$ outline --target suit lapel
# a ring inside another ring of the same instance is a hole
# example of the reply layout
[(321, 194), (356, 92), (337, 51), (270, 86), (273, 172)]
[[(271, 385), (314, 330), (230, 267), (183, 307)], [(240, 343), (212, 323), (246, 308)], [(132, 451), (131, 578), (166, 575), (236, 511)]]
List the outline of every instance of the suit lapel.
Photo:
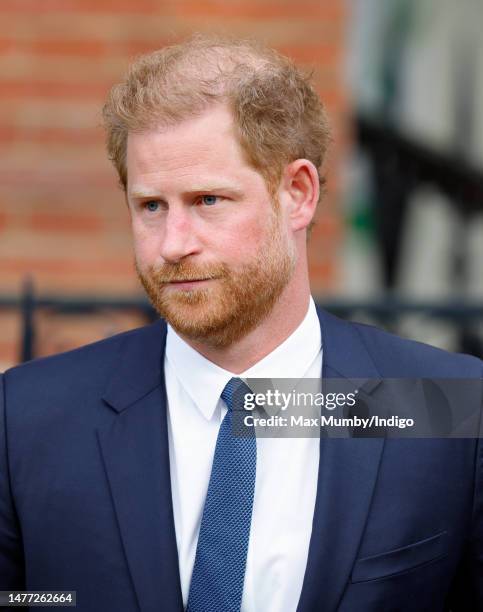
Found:
[[(306, 571), (297, 612), (314, 612), (320, 610), (331, 612), (337, 609), (352, 569), (364, 528), (372, 497), (384, 444), (384, 438), (362, 439), (338, 439), (321, 437), (320, 455), (316, 501)], [(323, 367), (322, 378), (341, 377), (358, 380), (368, 379), (363, 387), (368, 397), (378, 385), (376, 380), (380, 375), (356, 330), (353, 326), (330, 315), (324, 311), (318, 310), (322, 331), (323, 351)]]
[(121, 352), (120, 361), (102, 399), (113, 409), (111, 421), (98, 430), (98, 437), (127, 561), (142, 612), (164, 610), (168, 612), (178, 612), (183, 609), (179, 575), (170, 479), (166, 400), (163, 363), (166, 333), (165, 325), (159, 322), (127, 337)]
[[(97, 430), (99, 441), (130, 573), (142, 612), (158, 611), (179, 612), (183, 611), (170, 481), (166, 396), (163, 364), (166, 335), (165, 324), (160, 322), (126, 337), (117, 366), (103, 397), (112, 410), (112, 419)], [(341, 599), (355, 559), (369, 509), (385, 439), (337, 439), (321, 438), (317, 494), (305, 577), (297, 612), (334, 611)], [(322, 311), (318, 311), (323, 337), (323, 378), (340, 377), (371, 380), (366, 389), (368, 394), (378, 385), (372, 381), (380, 376), (354, 327)]]

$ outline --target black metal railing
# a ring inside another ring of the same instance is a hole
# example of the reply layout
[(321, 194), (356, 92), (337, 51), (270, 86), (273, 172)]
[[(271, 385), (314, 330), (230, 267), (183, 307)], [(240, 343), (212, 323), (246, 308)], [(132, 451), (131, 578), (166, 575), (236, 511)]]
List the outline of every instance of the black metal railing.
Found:
[[(418, 315), (425, 318), (434, 319), (447, 322), (458, 331), (458, 349), (478, 356), (483, 357), (483, 336), (478, 331), (479, 323), (483, 325), (483, 302), (448, 301), (444, 302), (415, 301), (387, 297), (372, 301), (332, 300), (317, 300), (320, 306), (337, 315), (349, 319), (370, 320), (390, 330), (396, 330), (401, 318), (410, 315)], [(19, 309), (21, 313), (21, 338), (19, 338), (19, 360), (23, 362), (35, 358), (36, 319), (35, 314), (42, 309), (53, 313), (72, 315), (96, 313), (107, 310), (134, 311), (140, 313), (147, 323), (157, 319), (157, 314), (148, 301), (141, 297), (126, 298), (114, 297), (41, 295), (36, 294), (31, 280), (24, 284), (21, 296), (0, 296), (0, 309)]]
[[(461, 218), (467, 224), (471, 223), (475, 215), (483, 212), (483, 169), (469, 162), (462, 150), (439, 151), (414, 138), (410, 138), (399, 132), (396, 127), (377, 118), (365, 116), (357, 116), (354, 122), (354, 134), (356, 142), (367, 154), (371, 162), (374, 191), (373, 196), (373, 214), (375, 222), (375, 235), (381, 255), (385, 284), (388, 289), (394, 288), (400, 263), (402, 235), (409, 201), (411, 196), (417, 188), (423, 185), (429, 185), (448, 198)], [(454, 262), (460, 269), (460, 276), (464, 276), (468, 261), (463, 260)], [(457, 244), (454, 249), (458, 254)]]

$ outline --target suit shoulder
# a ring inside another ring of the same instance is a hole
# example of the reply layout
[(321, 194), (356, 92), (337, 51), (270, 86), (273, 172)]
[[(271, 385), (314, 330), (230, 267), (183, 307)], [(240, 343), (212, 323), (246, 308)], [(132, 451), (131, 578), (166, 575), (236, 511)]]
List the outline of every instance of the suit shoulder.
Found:
[(481, 378), (483, 373), (483, 360), (468, 354), (454, 353), (414, 340), (401, 337), (371, 325), (359, 323), (352, 323), (374, 360), (378, 368), (384, 376), (397, 376), (399, 372), (405, 372), (404, 376), (425, 377), (458, 377)]

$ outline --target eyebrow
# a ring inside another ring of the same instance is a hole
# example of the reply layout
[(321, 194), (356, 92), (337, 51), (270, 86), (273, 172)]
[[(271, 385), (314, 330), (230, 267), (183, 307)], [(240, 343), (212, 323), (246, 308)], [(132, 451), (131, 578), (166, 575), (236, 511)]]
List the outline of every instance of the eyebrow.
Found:
[[(231, 193), (236, 196), (240, 196), (243, 194), (241, 190), (231, 185), (213, 185), (197, 186), (183, 193), (184, 196), (190, 196), (208, 193), (223, 192)], [(135, 188), (129, 192), (129, 197), (134, 199), (155, 198), (163, 199), (163, 196), (157, 191), (151, 190), (153, 191)]]

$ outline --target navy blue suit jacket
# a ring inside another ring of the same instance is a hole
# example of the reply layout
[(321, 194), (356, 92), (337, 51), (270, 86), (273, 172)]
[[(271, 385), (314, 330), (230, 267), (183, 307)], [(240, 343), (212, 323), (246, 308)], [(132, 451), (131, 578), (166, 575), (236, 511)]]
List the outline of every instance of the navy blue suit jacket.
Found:
[[(163, 361), (167, 326), (160, 322), (57, 356), (34, 361), (7, 371), (0, 379), (0, 590), (16, 589), (47, 590), (76, 590), (78, 612), (182, 612), (182, 604), (171, 494)], [(298, 612), (459, 611), (483, 610), (483, 450), (481, 441), (468, 439), (322, 439), (316, 503), (307, 565)], [(455, 355), (391, 335), (372, 327), (345, 322), (319, 310), (324, 348), (324, 376), (383, 379), (387, 377), (482, 377), (482, 362), (474, 357)], [(376, 397), (385, 382), (370, 392)]]

